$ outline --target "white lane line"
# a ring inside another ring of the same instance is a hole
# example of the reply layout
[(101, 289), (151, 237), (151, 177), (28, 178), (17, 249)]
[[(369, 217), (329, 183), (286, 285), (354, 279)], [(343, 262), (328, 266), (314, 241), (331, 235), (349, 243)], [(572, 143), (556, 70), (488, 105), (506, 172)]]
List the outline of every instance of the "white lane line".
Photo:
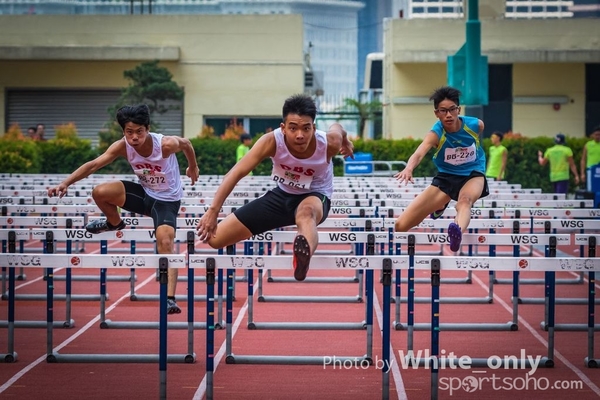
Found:
[[(600, 397), (600, 389), (579, 369), (570, 362), (558, 351), (554, 348), (554, 356), (567, 366), (570, 369), (593, 391)], [(541, 343), (548, 349), (548, 342), (525, 320), (520, 315), (518, 318), (519, 323), (523, 326)], [(497, 302), (505, 308), (511, 315), (513, 311), (511, 306), (510, 306), (495, 294), (493, 296), (494, 302)], [(473, 273), (473, 278), (486, 292), (489, 286), (486, 284)]]
[[(400, 371), (399, 364), (394, 351), (393, 347), (390, 342), (390, 347), (391, 361), (390, 359), (392, 373), (394, 380), (395, 387), (398, 395), (398, 400), (407, 400), (407, 395), (406, 391)], [(380, 327), (384, 326), (383, 325), (383, 313), (380, 307), (378, 297), (375, 291), (373, 291), (374, 299), (374, 304), (375, 312)], [(384, 331), (380, 330), (382, 336)], [(390, 336), (391, 338), (391, 331)]]
[[(43, 355), (22, 369), (1, 386), (0, 387), (0, 393), (2, 393), (33, 368), (42, 362), (46, 360), (47, 355)], [(100, 313), (96, 317), (91, 320), (84, 326), (52, 350), (57, 352), (72, 342), (100, 320)], [(105, 313), (107, 314), (111, 311), (124, 300), (130, 297), (129, 291), (125, 294), (106, 309)], [(135, 290), (140, 289), (148, 283), (155, 279), (156, 275), (153, 273), (141, 283), (135, 287)]]

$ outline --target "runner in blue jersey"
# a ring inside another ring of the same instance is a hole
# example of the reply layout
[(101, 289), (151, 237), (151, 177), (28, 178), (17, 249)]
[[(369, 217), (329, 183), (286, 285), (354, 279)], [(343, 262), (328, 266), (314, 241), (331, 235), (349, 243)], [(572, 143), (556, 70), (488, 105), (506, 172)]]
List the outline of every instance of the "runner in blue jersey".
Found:
[(449, 224), (448, 233), (451, 251), (459, 251), (462, 238), (462, 232), (466, 230), (470, 222), (472, 205), (480, 198), (489, 195), (489, 190), (485, 176), (486, 162), (485, 153), (480, 140), (480, 136), (484, 129), (484, 123), (480, 119), (460, 115), (459, 90), (446, 86), (435, 90), (430, 98), (434, 104), (434, 113), (438, 119), (409, 160), (404, 170), (396, 174), (395, 178), (401, 183), (413, 182), (413, 172), (431, 148), (435, 149), (433, 160), (438, 170), (437, 174), (433, 179), (431, 185), (417, 196), (395, 222), (395, 230), (399, 232), (407, 231), (420, 223), (429, 215), (433, 218), (439, 218), (451, 200), (456, 200), (456, 216), (453, 222)]

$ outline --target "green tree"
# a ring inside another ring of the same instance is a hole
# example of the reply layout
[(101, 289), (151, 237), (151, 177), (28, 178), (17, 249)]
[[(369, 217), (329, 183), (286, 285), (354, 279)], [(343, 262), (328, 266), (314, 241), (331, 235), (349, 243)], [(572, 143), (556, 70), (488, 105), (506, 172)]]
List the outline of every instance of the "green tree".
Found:
[(376, 99), (369, 102), (362, 102), (359, 100), (351, 98), (345, 98), (343, 107), (345, 111), (350, 111), (356, 115), (358, 120), (358, 134), (361, 139), (364, 139), (365, 131), (365, 127), (368, 120), (380, 120), (382, 113), (382, 103)]
[[(184, 96), (184, 91), (177, 83), (172, 80), (173, 76), (167, 69), (158, 65), (158, 60), (144, 62), (132, 69), (124, 71), (124, 77), (129, 81), (129, 85), (121, 90), (121, 95), (115, 104), (107, 110), (111, 118), (106, 124), (107, 130), (99, 133), (99, 151), (103, 152), (113, 143), (122, 137), (122, 130), (115, 119), (117, 110), (127, 104), (148, 104), (151, 118), (150, 131), (156, 131), (159, 127), (154, 117), (172, 110), (179, 109), (177, 105), (167, 105), (169, 100), (181, 101)], [(131, 172), (127, 161), (123, 159), (103, 168), (100, 172), (109, 173), (127, 173)]]

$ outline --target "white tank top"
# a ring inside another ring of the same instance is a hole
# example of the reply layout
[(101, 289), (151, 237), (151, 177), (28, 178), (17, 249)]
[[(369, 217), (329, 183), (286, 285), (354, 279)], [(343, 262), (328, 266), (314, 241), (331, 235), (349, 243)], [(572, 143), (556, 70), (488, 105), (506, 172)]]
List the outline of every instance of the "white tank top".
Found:
[(321, 193), (331, 198), (333, 191), (333, 162), (327, 162), (327, 149), (328, 145), (326, 136), (326, 132), (318, 130), (315, 132), (316, 144), (316, 149), (312, 156), (306, 159), (299, 159), (291, 155), (285, 143), (284, 134), (279, 127), (274, 132), (276, 143), (276, 149), (275, 156), (271, 158), (273, 162), (272, 179), (278, 183), (279, 188), (288, 193), (293, 194), (303, 194), (311, 192), (316, 192)]
[(146, 193), (157, 200), (168, 201), (176, 201), (181, 199), (183, 195), (183, 191), (178, 162), (175, 153), (163, 159), (161, 142), (164, 135), (150, 132), (149, 134), (153, 145), (152, 152), (149, 157), (143, 157), (137, 153), (137, 151), (126, 142), (127, 158)]

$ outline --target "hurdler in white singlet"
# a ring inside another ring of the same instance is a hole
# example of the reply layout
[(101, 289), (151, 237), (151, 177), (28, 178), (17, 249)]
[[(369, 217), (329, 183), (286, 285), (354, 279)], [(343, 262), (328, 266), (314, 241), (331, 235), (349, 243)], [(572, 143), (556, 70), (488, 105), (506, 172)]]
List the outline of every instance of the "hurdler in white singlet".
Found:
[(178, 162), (175, 154), (171, 154), (167, 158), (163, 158), (161, 141), (164, 135), (150, 132), (149, 135), (152, 140), (153, 147), (150, 157), (143, 157), (137, 153), (137, 151), (126, 142), (127, 158), (146, 193), (157, 200), (168, 201), (176, 201), (181, 199), (183, 195), (183, 191)]
[(278, 184), (279, 188), (288, 193), (293, 194), (303, 194), (311, 192), (316, 192), (321, 193), (331, 198), (333, 191), (333, 162), (327, 162), (327, 149), (328, 145), (327, 141), (326, 132), (318, 130), (315, 132), (316, 144), (316, 149), (312, 156), (306, 159), (299, 159), (291, 155), (285, 143), (283, 131), (279, 128), (274, 131), (274, 135), (276, 140), (276, 152), (274, 157), (272, 157), (273, 167), (271, 176)]

